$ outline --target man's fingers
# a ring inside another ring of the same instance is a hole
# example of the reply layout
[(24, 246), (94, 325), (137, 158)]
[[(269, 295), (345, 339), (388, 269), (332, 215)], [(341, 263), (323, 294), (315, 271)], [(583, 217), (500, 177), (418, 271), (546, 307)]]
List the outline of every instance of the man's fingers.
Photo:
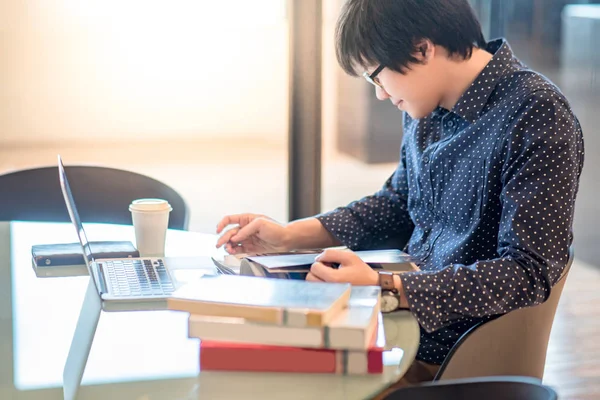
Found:
[(228, 242), (225, 246), (225, 250), (230, 254), (237, 254), (246, 253), (251, 254), (256, 252), (256, 246), (255, 246), (251, 243), (247, 242), (239, 244)]
[(327, 282), (336, 282), (338, 275), (339, 271), (329, 266), (325, 265), (321, 262), (316, 262), (312, 264), (310, 269), (310, 273), (321, 280)]
[(242, 246), (232, 245), (230, 242), (225, 245), (225, 249), (227, 252), (227, 253), (235, 255), (236, 254), (244, 253), (246, 252)]
[(237, 233), (237, 234), (231, 237), (231, 241), (236, 242), (242, 242), (246, 240), (250, 237), (258, 232), (265, 220), (258, 218), (255, 219), (245, 226), (242, 227)]
[(222, 218), (217, 225), (216, 229), (216, 233), (218, 234), (222, 232), (225, 227), (229, 225), (238, 222), (233, 222), (240, 217), (238, 216), (240, 215), (229, 215)]
[(237, 224), (243, 227), (251, 222), (256, 216), (255, 214), (244, 213), (246, 214), (237, 214), (225, 216), (221, 221), (217, 224), (216, 233), (220, 233), (227, 226), (233, 224)]
[(342, 264), (347, 264), (359, 257), (354, 253), (347, 250), (331, 249), (326, 250), (314, 259), (319, 262), (324, 262)]
[(305, 280), (309, 281), (318, 282), (324, 282), (324, 281), (313, 274), (314, 273), (309, 272), (306, 277)]
[(241, 229), (239, 228), (232, 228), (221, 236), (218, 240), (216, 244), (217, 249), (218, 248), (229, 242), (232, 237)]
[(230, 254), (235, 254), (235, 250), (234, 246), (231, 245), (231, 243), (227, 243), (225, 246), (225, 251)]

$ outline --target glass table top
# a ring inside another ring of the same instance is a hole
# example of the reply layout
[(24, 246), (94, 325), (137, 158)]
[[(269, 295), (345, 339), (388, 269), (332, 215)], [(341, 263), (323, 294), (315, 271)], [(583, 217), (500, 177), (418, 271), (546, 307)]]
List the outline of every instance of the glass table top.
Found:
[[(390, 349), (384, 353), (385, 371), (382, 375), (344, 377), (335, 375), (222, 372), (200, 372), (199, 367), (199, 340), (187, 337), (187, 313), (163, 310), (128, 312), (102, 312), (83, 378), (79, 398), (145, 399), (248, 398), (307, 398), (315, 390), (329, 398), (363, 398), (378, 391), (402, 375), (414, 357), (418, 344), (419, 328), (409, 312), (397, 314), (395, 322), (385, 321), (387, 339)], [(0, 222), (0, 285), (4, 286), (0, 292), (0, 399), (61, 399), (63, 370), (89, 279), (87, 276), (37, 278), (31, 264), (31, 246), (35, 244), (76, 242), (77, 238), (71, 223)], [(205, 257), (192, 268), (176, 271), (179, 279), (193, 279), (203, 273), (215, 273), (209, 255), (223, 255), (215, 249), (216, 235), (170, 230), (167, 237), (166, 256)], [(85, 224), (89, 240), (130, 240), (135, 243), (131, 226)]]

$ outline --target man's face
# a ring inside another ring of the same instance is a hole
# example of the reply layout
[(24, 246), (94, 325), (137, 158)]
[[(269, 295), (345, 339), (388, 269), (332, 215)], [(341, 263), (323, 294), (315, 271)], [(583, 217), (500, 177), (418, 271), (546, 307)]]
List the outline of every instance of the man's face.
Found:
[[(436, 64), (434, 60), (430, 60), (425, 64), (411, 64), (410, 69), (407, 69), (404, 74), (399, 73), (387, 68), (383, 68), (376, 76), (373, 80), (376, 82), (376, 95), (379, 100), (384, 100), (389, 99), (393, 105), (403, 111), (406, 111), (411, 117), (416, 119), (425, 117), (431, 113), (440, 103), (442, 97), (443, 79), (443, 71)], [(371, 74), (377, 69), (377, 65), (373, 68), (369, 68), (367, 72)]]

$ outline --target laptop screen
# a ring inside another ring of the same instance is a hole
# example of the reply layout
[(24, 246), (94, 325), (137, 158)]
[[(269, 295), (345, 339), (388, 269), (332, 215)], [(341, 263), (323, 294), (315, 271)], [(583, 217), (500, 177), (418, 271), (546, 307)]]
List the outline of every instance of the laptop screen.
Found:
[(60, 183), (68, 212), (73, 223), (76, 229), (79, 240), (82, 246), (84, 256), (86, 257), (88, 269), (89, 270), (90, 263), (94, 261), (93, 255), (87, 238), (80, 218), (72, 194), (67, 178), (63, 163), (60, 155), (58, 155), (58, 163)]

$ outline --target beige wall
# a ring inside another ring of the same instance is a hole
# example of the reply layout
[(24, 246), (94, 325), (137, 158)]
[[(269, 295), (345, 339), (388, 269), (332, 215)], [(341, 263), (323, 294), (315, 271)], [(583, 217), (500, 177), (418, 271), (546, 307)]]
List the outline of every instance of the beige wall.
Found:
[[(25, 144), (97, 140), (176, 139), (201, 139), (205, 137), (254, 138), (284, 143), (287, 137), (288, 87), (288, 47), (287, 24), (283, 14), (283, 0), (263, 0), (258, 7), (245, 0), (222, 2), (207, 1), (65, 0), (16, 2), (12, 0), (0, 0), (0, 144)], [(231, 12), (231, 2), (236, 4), (236, 13)]]

